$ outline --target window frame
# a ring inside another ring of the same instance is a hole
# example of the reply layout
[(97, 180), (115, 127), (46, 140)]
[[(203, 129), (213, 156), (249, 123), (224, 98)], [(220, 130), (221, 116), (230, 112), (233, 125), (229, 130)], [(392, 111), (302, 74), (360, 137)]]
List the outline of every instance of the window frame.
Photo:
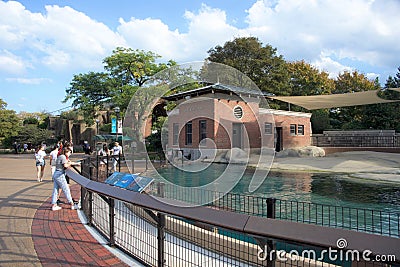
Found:
[(199, 145), (202, 140), (207, 138), (207, 120), (199, 120)]
[[(185, 145), (192, 145), (193, 143), (193, 126), (192, 121), (190, 121), (185, 124)], [(190, 129), (190, 133), (189, 131)]]
[(297, 127), (297, 135), (305, 135), (305, 129), (304, 125), (300, 124), (298, 124)]
[(290, 135), (292, 136), (296, 136), (297, 134), (297, 124), (290, 124)]
[[(272, 123), (266, 122), (264, 124), (264, 134), (267, 135), (271, 135), (273, 134)], [(268, 124), (268, 127), (267, 126)], [(268, 129), (268, 132), (267, 130)]]
[(173, 123), (173, 136), (172, 145), (176, 146), (179, 145), (179, 123)]

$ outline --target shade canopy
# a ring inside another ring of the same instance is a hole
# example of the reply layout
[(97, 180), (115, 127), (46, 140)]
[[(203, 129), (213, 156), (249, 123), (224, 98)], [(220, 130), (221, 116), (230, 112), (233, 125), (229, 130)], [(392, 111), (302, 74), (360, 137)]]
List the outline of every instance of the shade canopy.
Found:
[[(305, 108), (309, 110), (314, 110), (318, 109), (339, 107), (352, 106), (372, 104), (382, 103), (399, 102), (400, 100), (387, 100), (379, 97), (377, 94), (380, 90), (371, 90), (373, 91), (368, 91), (349, 93), (341, 94), (323, 95), (301, 96), (268, 96), (268, 98), (278, 100), (289, 103), (297, 105)], [(400, 88), (392, 88), (388, 89), (400, 92)]]

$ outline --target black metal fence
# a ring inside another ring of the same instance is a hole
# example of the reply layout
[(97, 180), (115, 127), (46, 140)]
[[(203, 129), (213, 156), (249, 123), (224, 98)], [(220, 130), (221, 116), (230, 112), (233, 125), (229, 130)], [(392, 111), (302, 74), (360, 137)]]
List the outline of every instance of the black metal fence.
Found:
[(273, 218), (277, 219), (344, 229), (395, 237), (400, 238), (400, 213), (396, 213), (378, 210), (339, 206), (307, 202), (285, 200), (272, 198), (248, 195), (201, 190), (190, 188), (183, 189), (175, 185), (154, 183), (150, 188), (148, 193), (154, 195), (158, 195), (161, 187), (163, 192), (163, 196), (170, 199), (174, 199), (193, 204), (200, 204), (205, 202), (205, 200), (214, 199), (216, 200), (208, 204), (208, 206), (224, 210), (256, 216)]
[[(341, 218), (347, 211), (334, 206), (318, 205), (310, 203), (293, 202), (234, 194), (222, 195), (208, 207), (181, 207), (182, 201), (191, 202), (192, 198), (178, 190), (174, 190), (163, 184), (157, 183), (148, 191), (154, 196), (129, 191), (85, 178), (91, 175), (91, 168), (98, 165), (91, 163), (82, 165), (82, 176), (70, 170), (66, 172), (73, 180), (82, 186), (81, 197), (82, 208), (90, 224), (106, 237), (111, 246), (117, 246), (144, 264), (150, 266), (276, 266), (280, 265), (295, 266), (366, 266), (367, 262), (362, 256), (363, 250), (367, 249), (373, 251), (369, 256), (373, 260), (380, 256), (383, 261), (368, 262), (369, 266), (389, 266), (399, 264), (400, 255), (399, 222), (398, 214), (393, 220), (397, 229), (390, 237), (332, 228), (337, 227), (354, 230), (378, 233), (384, 230), (370, 231), (369, 227), (364, 228), (358, 223), (363, 218), (359, 214), (369, 212), (365, 210), (348, 211), (352, 215), (357, 214), (354, 225), (349, 222), (345, 228)], [(336, 251), (332, 257), (326, 253), (330, 248)], [(346, 246), (339, 245), (339, 240), (346, 242)], [(334, 220), (325, 221), (326, 216)], [(215, 197), (216, 192), (208, 192)], [(380, 214), (377, 219), (383, 221)]]
[(382, 136), (360, 135), (349, 135), (344, 134), (340, 135), (312, 135), (312, 145), (320, 147), (400, 147), (400, 135)]

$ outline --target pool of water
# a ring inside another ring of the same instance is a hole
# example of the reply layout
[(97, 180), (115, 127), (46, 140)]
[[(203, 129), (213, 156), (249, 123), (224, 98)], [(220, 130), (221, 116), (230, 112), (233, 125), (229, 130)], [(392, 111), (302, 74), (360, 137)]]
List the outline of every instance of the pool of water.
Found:
[[(347, 174), (333, 173), (314, 173), (302, 172), (298, 173), (288, 172), (269, 172), (267, 177), (257, 190), (250, 193), (248, 189), (254, 171), (247, 169), (230, 192), (239, 194), (250, 195), (261, 197), (271, 197), (283, 200), (318, 203), (320, 204), (350, 207), (400, 213), (400, 184), (356, 178), (353, 178)], [(214, 182), (224, 171), (227, 165), (221, 164), (212, 164), (203, 170), (194, 172), (186, 171), (170, 166), (158, 170), (158, 173), (167, 180), (174, 184), (186, 187), (202, 186)]]
[[(265, 198), (276, 198), (276, 218), (281, 219), (347, 229), (396, 237), (400, 237), (400, 184), (356, 178), (344, 173), (274, 172), (269, 172), (265, 179), (256, 191), (249, 192), (249, 185), (255, 171), (250, 169), (245, 170), (243, 175), (239, 167), (236, 175), (241, 175), (240, 179), (224, 180), (228, 183), (235, 181), (229, 194), (225, 195), (215, 202), (217, 206), (234, 210), (259, 216), (267, 216)], [(199, 188), (211, 183), (221, 183), (216, 179), (223, 174), (227, 166), (223, 164), (212, 164), (200, 171), (196, 171), (206, 166), (186, 166), (186, 171), (170, 166), (158, 170), (159, 174), (166, 180), (176, 185), (188, 188)], [(199, 196), (189, 190), (182, 195), (179, 190), (165, 193), (170, 197), (186, 201)], [(277, 249), (288, 251), (292, 250), (301, 251), (309, 248), (277, 241)], [(222, 234), (249, 242), (257, 243), (250, 237), (224, 230), (218, 230)], [(342, 266), (352, 266), (351, 262), (330, 261), (326, 256), (324, 261)], [(320, 257), (318, 248), (315, 253)], [(229, 174), (235, 175), (234, 171)]]

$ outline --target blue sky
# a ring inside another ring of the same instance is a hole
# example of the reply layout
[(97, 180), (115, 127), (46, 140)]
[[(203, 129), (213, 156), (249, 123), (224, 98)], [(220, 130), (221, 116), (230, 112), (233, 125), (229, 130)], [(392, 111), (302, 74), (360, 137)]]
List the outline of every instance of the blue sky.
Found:
[(62, 1), (40, 0), (24, 0), (20, 1), (0, 1), (0, 98), (8, 103), (8, 108), (18, 112), (55, 111), (69, 106), (61, 102), (74, 74), (103, 70), (102, 60), (110, 54), (115, 47), (121, 46), (152, 51), (162, 56), (162, 61), (171, 59), (181, 63), (204, 60), (209, 49), (241, 36), (256, 36), (262, 42), (277, 48), (279, 53), (288, 61), (304, 60), (322, 70), (329, 72), (332, 78), (345, 70), (358, 70), (372, 79), (378, 76), (382, 84), (391, 75), (395, 75), (400, 64), (400, 46), (398, 42), (400, 19), (400, 0), (258, 0), (248, 1), (238, 0), (202, 1), (172, 0), (168, 1), (154, 0), (141, 1), (121, 0), (110, 1), (98, 0), (68, 0)]

